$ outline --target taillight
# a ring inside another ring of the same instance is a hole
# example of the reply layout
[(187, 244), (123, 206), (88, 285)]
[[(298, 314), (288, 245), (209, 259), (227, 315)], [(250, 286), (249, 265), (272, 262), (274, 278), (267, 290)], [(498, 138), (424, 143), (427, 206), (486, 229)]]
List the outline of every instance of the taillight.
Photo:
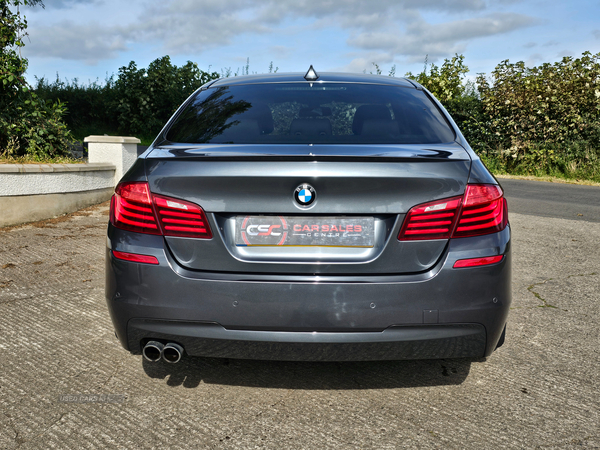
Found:
[(398, 237), (401, 241), (410, 240), (444, 239), (477, 236), (501, 231), (506, 227), (508, 220), (507, 205), (500, 187), (495, 185), (467, 185), (464, 197), (454, 197), (414, 206), (407, 214)]
[(151, 194), (147, 183), (143, 182), (119, 183), (111, 202), (111, 222), (117, 228), (140, 233), (207, 239), (212, 239), (211, 230), (204, 212), (198, 205), (178, 199)]
[(115, 190), (115, 194), (112, 200), (111, 221), (115, 227), (130, 231), (149, 234), (161, 234), (154, 212), (147, 183), (144, 182), (120, 183)]
[(212, 235), (204, 211), (198, 205), (177, 199), (157, 195), (153, 195), (154, 202), (160, 223), (165, 236), (173, 236), (211, 239)]
[(503, 193), (500, 187), (495, 185), (468, 185), (465, 194), (465, 198), (459, 220), (452, 237), (466, 237), (475, 236), (493, 233), (501, 231), (506, 227), (508, 219), (506, 200), (503, 197)]
[(460, 205), (463, 197), (456, 197), (424, 204), (414, 207), (408, 212), (401, 230), (398, 237), (399, 240), (416, 240), (439, 239), (449, 239), (453, 230), (457, 218)]

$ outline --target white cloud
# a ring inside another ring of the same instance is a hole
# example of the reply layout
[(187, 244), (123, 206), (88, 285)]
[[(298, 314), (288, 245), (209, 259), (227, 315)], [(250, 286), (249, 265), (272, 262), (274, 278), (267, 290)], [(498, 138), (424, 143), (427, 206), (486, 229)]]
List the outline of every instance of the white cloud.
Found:
[(537, 65), (541, 62), (543, 62), (544, 57), (543, 55), (539, 53), (535, 53), (535, 54), (530, 55), (528, 59), (526, 59), (525, 64), (528, 67), (533, 67)]
[(575, 52), (574, 52), (570, 50), (566, 49), (557, 53), (556, 56), (557, 58), (572, 57), (574, 56)]
[(354, 72), (361, 72), (365, 71), (368, 73), (376, 73), (376, 69), (374, 63), (378, 64), (384, 73), (387, 74), (385, 69), (393, 64), (393, 56), (388, 52), (381, 52), (373, 51), (364, 53), (352, 59), (349, 64), (342, 68), (338, 68), (337, 71)]
[[(150, 44), (171, 55), (190, 54), (198, 55), (210, 49), (228, 45), (241, 36), (276, 36), (286, 32), (290, 23), (299, 28), (298, 33), (314, 27), (329, 29), (333, 28), (346, 35), (348, 45), (359, 52), (350, 64), (351, 68), (375, 61), (379, 63), (392, 62), (397, 58), (421, 61), (428, 54), (432, 60), (463, 52), (472, 40), (505, 33), (532, 25), (535, 21), (532, 17), (510, 12), (485, 14), (486, 3), (482, 0), (383, 0), (368, 2), (361, 0), (224, 0), (179, 0), (133, 0), (127, 4), (128, 11), (136, 13), (117, 18), (118, 26), (103, 20), (90, 20), (86, 23), (62, 20), (30, 28), (31, 42), (26, 51), (30, 55), (85, 61), (89, 64), (112, 58), (136, 44)], [(48, 7), (61, 8), (82, 8), (82, 0), (47, 0)], [(109, 9), (118, 6), (117, 0), (105, 0)], [(456, 14), (475, 16), (467, 19), (456, 20)], [(436, 18), (435, 24), (425, 18), (432, 13)], [(95, 2), (95, 7), (99, 9), (103, 2)]]
[(404, 32), (363, 32), (349, 39), (349, 45), (367, 50), (381, 49), (395, 55), (423, 57), (429, 55), (434, 58), (464, 51), (466, 43), (470, 40), (504, 33), (533, 24), (535, 20), (527, 16), (511, 13), (501, 13), (475, 18), (455, 21), (438, 24), (431, 24), (422, 19), (408, 24)]
[[(260, 19), (268, 20), (274, 24), (286, 18), (299, 16), (320, 19), (328, 17), (335, 17), (356, 25), (373, 16), (386, 17), (394, 17), (403, 11), (417, 10), (453, 13), (468, 11), (477, 11), (485, 9), (485, 2), (481, 0), (381, 0), (375, 1), (353, 0), (262, 0)], [(359, 18), (355, 23), (354, 18)]]
[(99, 4), (103, 3), (103, 0), (43, 0), (44, 7), (50, 9), (54, 8), (59, 9), (63, 9), (70, 8), (77, 4), (82, 5), (88, 4), (88, 5), (92, 3)]
[(95, 24), (81, 25), (66, 21), (55, 25), (30, 28), (28, 32), (31, 43), (25, 46), (27, 56), (54, 57), (70, 60), (82, 60), (91, 65), (95, 65), (101, 60), (115, 58), (119, 52), (127, 50), (126, 42), (128, 38), (128, 32), (124, 30), (112, 29)]

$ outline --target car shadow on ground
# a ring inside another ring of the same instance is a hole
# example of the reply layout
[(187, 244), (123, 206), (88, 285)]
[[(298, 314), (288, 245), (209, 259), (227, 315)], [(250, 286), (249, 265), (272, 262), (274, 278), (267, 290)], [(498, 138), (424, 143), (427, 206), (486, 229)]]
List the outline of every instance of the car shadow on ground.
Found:
[(369, 389), (377, 389), (450, 385), (462, 384), (470, 372), (472, 362), (484, 362), (486, 358), (474, 359), (422, 360), (414, 361), (346, 362), (291, 362), (243, 360), (191, 357), (187, 357), (177, 364), (170, 364), (163, 361), (151, 362), (142, 359), (143, 369), (149, 377), (166, 380), (167, 386), (193, 388), (198, 387), (201, 383), (251, 387), (318, 390)]

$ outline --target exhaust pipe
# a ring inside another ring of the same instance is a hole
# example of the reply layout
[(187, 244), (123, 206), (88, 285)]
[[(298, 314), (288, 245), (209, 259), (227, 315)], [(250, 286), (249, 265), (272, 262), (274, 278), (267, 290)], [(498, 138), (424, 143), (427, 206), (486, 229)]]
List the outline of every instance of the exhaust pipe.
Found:
[(146, 360), (151, 362), (155, 362), (159, 360), (163, 354), (164, 347), (165, 347), (162, 343), (155, 341), (149, 341), (144, 347), (142, 352), (143, 356)]
[(183, 349), (180, 345), (173, 343), (169, 343), (163, 347), (162, 356), (165, 361), (169, 363), (176, 363), (180, 361), (183, 355)]

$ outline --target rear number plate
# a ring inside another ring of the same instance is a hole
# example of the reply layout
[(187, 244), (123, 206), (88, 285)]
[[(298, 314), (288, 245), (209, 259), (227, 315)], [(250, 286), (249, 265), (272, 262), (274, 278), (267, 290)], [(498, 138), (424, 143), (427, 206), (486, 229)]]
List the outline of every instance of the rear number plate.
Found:
[(295, 216), (236, 216), (235, 241), (236, 246), (329, 246), (352, 247), (374, 247), (374, 217), (317, 217)]

